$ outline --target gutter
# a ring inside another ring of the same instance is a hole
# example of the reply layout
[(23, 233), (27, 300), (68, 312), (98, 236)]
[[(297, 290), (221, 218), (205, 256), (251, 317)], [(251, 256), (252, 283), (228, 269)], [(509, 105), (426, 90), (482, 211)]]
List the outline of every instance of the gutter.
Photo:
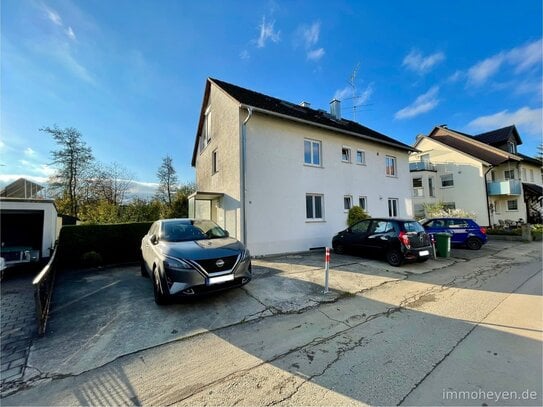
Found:
[[(324, 129), (331, 131), (340, 133), (371, 141), (375, 143), (385, 144), (402, 150), (415, 152), (420, 151), (415, 148), (407, 146), (403, 147), (393, 143), (386, 141), (382, 140), (378, 140), (374, 138), (358, 133), (348, 131), (310, 121), (271, 111), (243, 104), (239, 106), (253, 112), (258, 112), (264, 114), (281, 118), (287, 120), (293, 121), (307, 125)], [(250, 117), (252, 113), (248, 116)]]
[(245, 120), (243, 121), (241, 129), (241, 135), (240, 168), (241, 185), (240, 192), (241, 213), (242, 221), (242, 241), (245, 246), (247, 246), (247, 235), (246, 212), (246, 145), (247, 131), (246, 126), (248, 122), (252, 116), (253, 112), (253, 108), (249, 106), (242, 105), (239, 107), (247, 109), (248, 114)]

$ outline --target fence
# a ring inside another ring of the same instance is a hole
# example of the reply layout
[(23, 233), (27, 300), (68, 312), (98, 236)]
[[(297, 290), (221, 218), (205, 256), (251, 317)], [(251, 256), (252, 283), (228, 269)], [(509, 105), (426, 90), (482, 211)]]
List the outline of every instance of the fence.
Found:
[(50, 304), (52, 296), (56, 271), (56, 265), (55, 260), (58, 246), (54, 251), (48, 263), (34, 279), (32, 283), (34, 287), (34, 295), (36, 307), (36, 315), (38, 323), (38, 335), (42, 336), (45, 332), (46, 323), (48, 317)]

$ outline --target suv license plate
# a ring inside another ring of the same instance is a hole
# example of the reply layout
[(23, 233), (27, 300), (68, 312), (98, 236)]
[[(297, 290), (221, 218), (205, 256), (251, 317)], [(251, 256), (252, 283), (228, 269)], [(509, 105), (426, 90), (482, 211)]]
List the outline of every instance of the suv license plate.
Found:
[(234, 280), (234, 275), (232, 274), (227, 275), (214, 277), (210, 277), (208, 280), (207, 284), (210, 285), (217, 284), (225, 282)]
[(419, 252), (419, 257), (428, 256), (429, 256), (429, 252), (428, 250), (424, 250)]

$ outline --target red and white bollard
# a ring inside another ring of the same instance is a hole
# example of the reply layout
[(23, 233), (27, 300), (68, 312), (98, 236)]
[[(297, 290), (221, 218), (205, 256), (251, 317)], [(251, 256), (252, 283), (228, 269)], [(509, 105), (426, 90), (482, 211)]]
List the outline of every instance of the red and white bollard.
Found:
[(325, 281), (324, 292), (325, 294), (329, 292), (329, 273), (330, 253), (330, 248), (326, 247), (325, 252)]

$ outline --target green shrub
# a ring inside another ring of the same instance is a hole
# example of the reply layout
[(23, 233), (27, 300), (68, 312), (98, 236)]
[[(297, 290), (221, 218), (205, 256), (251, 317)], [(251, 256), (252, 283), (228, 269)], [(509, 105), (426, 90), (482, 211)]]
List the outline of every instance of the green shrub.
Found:
[(491, 228), (487, 229), (487, 234), (490, 235), (502, 235), (517, 236), (521, 236), (522, 232), (520, 228), (508, 229), (498, 228), (494, 228), (490, 229)]
[(97, 267), (101, 265), (102, 265), (103, 261), (102, 256), (98, 253), (94, 251), (90, 251), (83, 254), (81, 258), (81, 264), (88, 267)]
[(347, 223), (349, 227), (358, 222), (362, 220), (370, 218), (370, 215), (366, 212), (359, 206), (354, 206), (349, 210), (348, 214)]
[(139, 223), (64, 226), (60, 232), (58, 243), (57, 261), (60, 267), (71, 267), (90, 266), (84, 262), (84, 255), (87, 255), (86, 259), (90, 261), (90, 251), (100, 255), (103, 265), (138, 261), (140, 257), (140, 251), (141, 239), (147, 232), (153, 222), (143, 222)]

